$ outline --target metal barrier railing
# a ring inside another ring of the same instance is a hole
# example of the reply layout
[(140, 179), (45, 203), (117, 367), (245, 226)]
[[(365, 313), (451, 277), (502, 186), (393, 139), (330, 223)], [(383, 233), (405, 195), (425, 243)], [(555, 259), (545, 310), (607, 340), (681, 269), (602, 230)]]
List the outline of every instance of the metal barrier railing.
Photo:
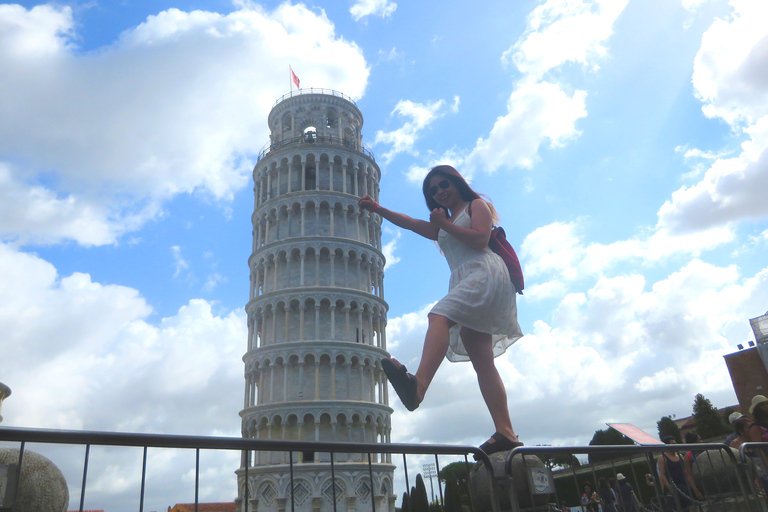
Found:
[[(195, 507), (199, 503), (200, 467), (200, 450), (223, 450), (240, 452), (242, 461), (249, 461), (251, 451), (287, 452), (292, 479), (295, 453), (311, 451), (330, 454), (331, 486), (334, 490), (333, 508), (336, 512), (334, 454), (367, 453), (367, 465), (370, 483), (373, 489), (373, 454), (402, 454), (406, 490), (411, 490), (406, 455), (434, 455), (436, 471), (440, 472), (439, 456), (462, 456), (468, 470), (470, 464), (467, 455), (472, 455), (482, 464), (488, 475), (491, 512), (501, 512), (500, 488), (508, 486), (509, 509), (513, 512), (553, 510), (552, 498), (558, 506), (562, 505), (564, 496), (573, 501), (581, 496), (579, 480), (588, 477), (595, 491), (598, 479), (622, 472), (633, 485), (636, 499), (632, 509), (639, 512), (685, 510), (686, 504), (675, 491), (663, 492), (659, 481), (655, 455), (668, 451), (697, 453), (694, 473), (706, 501), (693, 500), (692, 506), (704, 511), (768, 512), (766, 504), (768, 453), (768, 443), (746, 443), (737, 451), (719, 443), (631, 446), (582, 446), (562, 447), (540, 446), (519, 447), (508, 454), (503, 465), (503, 475), (494, 475), (493, 463), (484, 452), (473, 446), (358, 443), (268, 440), (221, 437), (49, 430), (0, 427), (0, 442), (20, 443), (15, 486), (21, 485), (21, 470), (26, 443), (85, 446), (79, 511), (84, 511), (90, 450), (92, 446), (134, 447), (143, 448), (138, 511), (143, 512), (147, 467), (147, 449), (152, 448), (190, 449), (195, 452)], [(584, 466), (575, 466), (557, 471), (536, 472), (537, 477), (547, 473), (551, 481), (539, 487), (526, 459), (531, 457), (546, 458), (558, 454), (581, 455), (599, 454), (609, 456), (606, 460)], [(250, 506), (249, 487), (246, 483), (242, 506), (244, 511), (256, 512)], [(438, 477), (439, 501), (444, 502), (443, 485)], [(241, 468), (248, 483), (249, 463)], [(290, 510), (295, 511), (294, 495), (291, 491)], [(518, 485), (522, 475), (528, 480), (527, 485)], [(371, 511), (376, 512), (376, 500), (371, 498)], [(579, 502), (576, 506), (586, 511), (586, 506)], [(631, 512), (618, 506), (618, 512)], [(470, 501), (471, 512), (477, 512)]]
[[(597, 480), (607, 475), (615, 477), (619, 472), (627, 472), (626, 477), (634, 484), (635, 498), (629, 511), (623, 505), (616, 507), (617, 512), (689, 510), (690, 505), (699, 510), (713, 511), (768, 512), (764, 490), (755, 479), (755, 467), (747, 458), (745, 451), (760, 449), (768, 462), (768, 443), (744, 443), (740, 453), (723, 444), (717, 443), (674, 444), (672, 445), (560, 447), (541, 446), (519, 447), (508, 454), (505, 461), (504, 470), (509, 480), (510, 507), (513, 512), (523, 511), (519, 504), (521, 498), (516, 490), (522, 486), (515, 485), (515, 478), (522, 474), (515, 466), (523, 465), (528, 483), (528, 502), (534, 505), (526, 510), (550, 510), (551, 493), (558, 508), (562, 506), (561, 494), (577, 495), (578, 506), (584, 511), (595, 510), (580, 500), (583, 484), (579, 486), (579, 477), (591, 476), (590, 487), (597, 492)], [(657, 462), (653, 455), (671, 451), (678, 452), (683, 456), (689, 451), (698, 455), (692, 467), (694, 482), (697, 477), (706, 501), (698, 501), (694, 496), (690, 502), (685, 499), (671, 480), (670, 485), (675, 489), (665, 493), (661, 488), (658, 475)], [(525, 456), (545, 457), (556, 454), (578, 455), (601, 454), (610, 455), (605, 461), (584, 466), (575, 466), (555, 472), (550, 472), (551, 480), (550, 485), (540, 485), (547, 493), (546, 502), (537, 504), (537, 492)], [(647, 468), (642, 481), (638, 477), (638, 466)]]
[[(19, 457), (17, 461), (16, 491), (21, 484), (21, 471), (26, 443), (64, 444), (85, 446), (82, 482), (80, 492), (80, 512), (84, 510), (90, 446), (136, 447), (143, 448), (142, 469), (139, 504), (139, 512), (144, 511), (144, 498), (147, 470), (147, 448), (170, 448), (195, 450), (195, 503), (196, 511), (199, 498), (200, 450), (227, 450), (240, 452), (244, 461), (248, 460), (251, 451), (274, 451), (287, 452), (292, 478), (294, 454), (309, 451), (329, 453), (332, 478), (331, 486), (334, 490), (333, 510), (336, 512), (334, 460), (334, 454), (362, 453), (368, 455), (368, 466), (371, 488), (375, 488), (373, 483), (371, 454), (402, 454), (406, 488), (410, 489), (406, 455), (434, 455), (436, 468), (439, 475), (440, 467), (438, 456), (443, 455), (463, 456), (465, 463), (469, 466), (468, 455), (473, 455), (477, 461), (483, 464), (488, 473), (491, 483), (497, 483), (489, 457), (477, 447), (454, 445), (425, 445), (303, 441), (264, 440), (243, 438), (100, 432), (33, 429), (0, 427), (0, 442), (20, 442)], [(493, 512), (500, 512), (496, 489), (492, 484), (490, 498)], [(242, 510), (249, 512), (248, 486), (246, 483)], [(291, 491), (291, 512), (295, 510), (294, 495)], [(443, 501), (443, 489), (438, 478), (440, 500)], [(372, 512), (376, 512), (375, 501), (372, 496), (371, 503)], [(248, 464), (243, 469), (248, 483)], [(293, 480), (290, 484), (293, 490)]]

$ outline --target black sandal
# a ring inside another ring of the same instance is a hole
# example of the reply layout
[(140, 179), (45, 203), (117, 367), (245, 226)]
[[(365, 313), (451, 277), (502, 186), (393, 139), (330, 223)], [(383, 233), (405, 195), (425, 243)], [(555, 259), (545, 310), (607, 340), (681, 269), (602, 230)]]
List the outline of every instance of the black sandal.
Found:
[(417, 389), (418, 383), (415, 376), (407, 372), (405, 365), (397, 364), (390, 359), (381, 359), (382, 368), (404, 406), (410, 411), (416, 410), (419, 406), (417, 399)]
[(490, 437), (495, 441), (491, 443), (492, 442), (487, 441), (478, 447), (488, 455), (499, 452), (505, 451), (509, 451), (517, 447), (523, 446), (523, 443), (518, 441), (512, 441), (498, 432), (496, 432)]

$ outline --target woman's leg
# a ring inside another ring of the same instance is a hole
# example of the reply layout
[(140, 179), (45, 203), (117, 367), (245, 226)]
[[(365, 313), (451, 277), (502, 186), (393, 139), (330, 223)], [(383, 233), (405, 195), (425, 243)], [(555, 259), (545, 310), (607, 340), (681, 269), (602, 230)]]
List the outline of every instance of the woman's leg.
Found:
[(433, 379), (436, 372), (446, 355), (449, 345), (450, 338), (449, 329), (456, 323), (443, 316), (429, 313), (428, 318), (429, 324), (425, 339), (421, 360), (415, 376), (418, 382), (417, 393), (418, 403), (422, 401), (430, 384)]
[(518, 440), (511, 423), (507, 402), (507, 397), (503, 382), (495, 366), (491, 335), (487, 333), (481, 333), (462, 326), (461, 335), (464, 346), (476, 372), (481, 393), (489, 410), (497, 432), (503, 435), (513, 442), (517, 442)]

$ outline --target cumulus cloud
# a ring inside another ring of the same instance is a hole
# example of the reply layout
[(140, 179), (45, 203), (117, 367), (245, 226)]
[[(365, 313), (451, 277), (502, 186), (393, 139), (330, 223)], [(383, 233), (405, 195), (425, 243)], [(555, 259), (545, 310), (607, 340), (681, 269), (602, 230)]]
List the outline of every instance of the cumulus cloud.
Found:
[[(88, 274), (78, 273), (61, 277), (54, 266), (39, 257), (0, 243), (0, 331), (4, 332), (0, 344), (0, 374), (14, 394), (4, 405), (4, 425), (39, 428), (239, 436), (240, 425), (236, 412), (242, 407), (242, 356), (247, 335), (245, 316), (241, 310), (215, 315), (209, 302), (193, 298), (172, 316), (151, 321), (153, 309), (134, 288), (96, 283)], [(93, 449), (89, 470), (89, 499), (102, 506), (113, 502), (116, 507), (137, 498), (141, 451)], [(153, 476), (150, 493), (156, 503), (174, 503), (190, 484), (181, 480), (179, 468), (194, 468), (194, 454), (168, 451), (165, 455), (150, 451), (150, 461), (165, 457), (168, 464), (150, 465)], [(218, 453), (211, 456), (218, 489), (204, 491), (209, 497), (232, 499), (236, 493), (232, 473), (239, 465), (239, 454)], [(82, 473), (82, 446), (76, 454), (60, 446), (49, 454), (68, 476)]]
[(768, 17), (768, 4), (759, 0), (740, 0), (729, 3), (734, 10), (728, 19), (717, 19), (703, 36), (701, 46), (694, 61), (693, 84), (696, 95), (704, 103), (703, 110), (707, 116), (721, 118), (735, 127), (741, 123), (752, 124), (768, 113), (768, 98), (765, 93), (768, 88), (768, 27), (761, 21)]
[(585, 91), (577, 91), (569, 97), (558, 85), (545, 82), (521, 85), (512, 92), (508, 101), (508, 113), (497, 120), (488, 137), (479, 139), (467, 160), (470, 167), (492, 172), (504, 166), (531, 168), (539, 160), (538, 151), (541, 145), (548, 140), (550, 147), (560, 147), (580, 133), (575, 127), (575, 122), (587, 115), (585, 104), (586, 95)]
[[(15, 201), (18, 207), (12, 215), (5, 206), (0, 212), (0, 233), (5, 237), (40, 243), (68, 239), (91, 245), (114, 243), (121, 234), (136, 228), (162, 211), (162, 203), (177, 194), (200, 193), (225, 202), (246, 185), (254, 156), (269, 136), (263, 122), (276, 98), (285, 92), (283, 72), (288, 61), (301, 70), (303, 83), (342, 90), (353, 98), (361, 97), (369, 72), (359, 47), (336, 36), (333, 25), (323, 13), (316, 13), (301, 5), (282, 4), (272, 12), (249, 4), (230, 14), (172, 9), (148, 17), (141, 25), (127, 30), (114, 44), (87, 54), (77, 50), (76, 20), (68, 7), (39, 6), (29, 10), (16, 5), (0, 5), (0, 61), (5, 79), (0, 84), (0, 195), (32, 199)], [(27, 229), (36, 219), (52, 217), (60, 219), (44, 228)]]
[(395, 254), (397, 249), (397, 245), (402, 233), (399, 229), (395, 230), (385, 226), (384, 231), (392, 236), (392, 239), (383, 246), (382, 251), (386, 261), (384, 271), (399, 262), (401, 258)]
[(626, 6), (628, 0), (596, 0), (587, 2), (570, 0), (549, 0), (532, 11), (528, 17), (526, 31), (514, 45), (503, 54), (501, 62), (514, 64), (525, 76), (525, 81), (538, 81), (549, 71), (566, 63), (576, 63), (593, 70), (598, 68), (598, 61), (608, 53), (604, 42), (613, 34), (613, 25)]
[[(374, 144), (391, 144), (391, 149), (383, 154), (386, 162), (390, 162), (397, 154), (405, 152), (414, 153), (414, 145), (421, 132), (437, 119), (445, 115), (446, 102), (442, 100), (424, 103), (419, 103), (408, 100), (401, 100), (397, 104), (391, 114), (407, 119), (399, 129), (387, 132), (380, 130), (376, 132)], [(454, 113), (458, 111), (459, 98), (454, 96), (454, 102), (448, 109)]]
[(397, 4), (388, 0), (357, 0), (355, 4), (350, 9), (350, 13), (355, 21), (359, 21), (368, 16), (377, 16), (383, 18), (390, 18), (397, 8)]
[(702, 109), (707, 116), (725, 120), (738, 136), (742, 134), (747, 138), (741, 145), (740, 152), (734, 156), (720, 155), (703, 174), (699, 182), (676, 190), (658, 212), (658, 227), (676, 235), (731, 228), (741, 221), (765, 218), (768, 214), (762, 191), (768, 187), (768, 62), (768, 27), (759, 21), (768, 15), (768, 5), (758, 0), (731, 2), (733, 11), (729, 19), (717, 19), (705, 33), (694, 63), (693, 84), (696, 95), (703, 103)]
[(466, 157), (464, 164), (470, 172), (481, 170), (493, 172), (501, 168), (532, 168), (539, 160), (539, 148), (546, 143), (553, 148), (561, 147), (581, 134), (575, 125), (578, 120), (587, 116), (585, 91), (577, 90), (569, 92), (570, 87), (557, 81), (557, 77), (547, 74), (566, 63), (575, 63), (589, 70), (597, 70), (601, 59), (607, 55), (606, 41), (611, 36), (613, 24), (626, 6), (626, 0), (616, 1), (597, 0), (592, 2), (549, 0), (536, 8), (528, 17), (526, 31), (502, 56), (502, 64), (513, 64), (522, 75), (515, 85), (507, 103), (507, 113), (497, 119), (488, 137), (481, 137)]
[[(768, 295), (768, 267), (750, 277), (743, 276), (735, 266), (721, 267), (694, 260), (654, 283), (638, 273), (601, 277), (586, 291), (563, 296), (549, 321), (535, 320), (534, 328), (495, 361), (507, 388), (509, 405), (516, 431), (527, 444), (565, 444), (569, 441), (586, 444), (597, 427), (611, 421), (634, 423), (654, 435), (656, 431), (655, 419), (675, 411), (685, 412), (696, 393), (703, 392), (718, 404), (726, 405), (735, 402), (728, 372), (720, 357), (729, 347), (729, 340), (750, 338), (749, 314), (760, 314)], [(414, 413), (406, 413), (393, 395), (393, 434), (402, 442), (440, 442), (481, 443), (493, 428), (477, 387), (471, 364), (442, 364), (422, 406)], [(428, 308), (390, 320), (388, 334), (397, 344), (389, 350), (410, 367), (418, 364)], [(452, 427), (458, 410), (464, 417), (471, 418), (474, 435)], [(558, 407), (559, 421), (551, 423), (551, 408), (567, 403), (568, 407)], [(643, 411), (626, 407), (626, 403), (644, 403)], [(527, 307), (523, 302), (519, 309), (524, 315)]]

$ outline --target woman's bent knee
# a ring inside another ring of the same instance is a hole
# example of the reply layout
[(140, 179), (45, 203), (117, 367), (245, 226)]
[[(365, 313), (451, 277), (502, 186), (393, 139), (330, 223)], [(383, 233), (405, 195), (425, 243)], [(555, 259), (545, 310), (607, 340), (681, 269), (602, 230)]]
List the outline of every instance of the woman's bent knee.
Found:
[(428, 321), (430, 325), (443, 326), (446, 328), (450, 328), (457, 324), (448, 318), (444, 316), (434, 313), (428, 313)]

